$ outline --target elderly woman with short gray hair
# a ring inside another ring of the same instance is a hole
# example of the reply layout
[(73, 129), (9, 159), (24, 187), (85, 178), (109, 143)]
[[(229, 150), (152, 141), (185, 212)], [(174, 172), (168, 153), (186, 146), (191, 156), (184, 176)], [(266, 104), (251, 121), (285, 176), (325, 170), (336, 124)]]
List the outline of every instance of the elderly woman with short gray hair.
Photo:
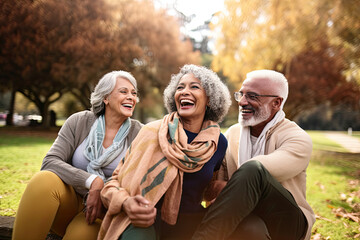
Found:
[(114, 71), (104, 75), (96, 86), (91, 95), (91, 111), (84, 111), (76, 113), (69, 117), (61, 128), (55, 141), (43, 160), (41, 171), (35, 174), (30, 181), (22, 197), (17, 213), (14, 225), (13, 239), (44, 239), (50, 231), (66, 239), (97, 239), (98, 231), (100, 227), (101, 219), (104, 215), (104, 208), (101, 202), (100, 193), (105, 181), (109, 178), (120, 161), (125, 155), (126, 151), (142, 126), (140, 122), (130, 119), (138, 100), (136, 79), (129, 73), (124, 71)]
[(115, 170), (111, 180), (104, 187), (101, 194), (102, 201), (108, 210), (104, 218), (99, 234), (99, 239), (189, 239), (192, 235), (207, 210), (201, 204), (205, 190), (220, 167), (227, 148), (227, 141), (221, 133), (218, 123), (224, 118), (231, 104), (230, 94), (227, 87), (214, 72), (204, 67), (193, 65), (184, 65), (178, 74), (172, 76), (169, 84), (164, 92), (164, 101), (169, 114), (162, 119), (149, 123), (142, 128), (123, 159)]

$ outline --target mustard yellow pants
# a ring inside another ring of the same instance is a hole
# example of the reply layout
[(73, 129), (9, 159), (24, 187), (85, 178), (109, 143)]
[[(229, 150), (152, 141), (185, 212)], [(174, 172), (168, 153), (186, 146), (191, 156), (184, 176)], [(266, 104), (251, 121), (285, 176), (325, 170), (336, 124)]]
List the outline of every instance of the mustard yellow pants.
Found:
[(81, 210), (85, 207), (82, 203), (82, 197), (75, 192), (72, 186), (66, 184), (55, 174), (49, 171), (41, 171), (33, 176), (26, 188), (19, 205), (14, 224), (12, 239), (15, 240), (34, 239), (44, 240), (50, 231), (58, 235), (63, 237), (63, 240), (70, 239), (85, 240), (97, 239), (97, 235), (102, 221), (98, 219), (92, 226), (87, 224), (84, 213)]

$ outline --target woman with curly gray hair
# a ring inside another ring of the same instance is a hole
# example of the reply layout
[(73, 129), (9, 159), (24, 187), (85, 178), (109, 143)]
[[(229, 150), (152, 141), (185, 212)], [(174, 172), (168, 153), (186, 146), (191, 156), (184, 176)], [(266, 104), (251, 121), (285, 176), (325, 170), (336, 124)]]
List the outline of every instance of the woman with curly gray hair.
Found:
[(193, 65), (184, 65), (178, 74), (172, 76), (169, 84), (164, 92), (164, 103), (166, 108), (169, 113), (177, 111), (177, 109), (174, 96), (179, 82), (182, 77), (187, 74), (193, 74), (194, 77), (200, 80), (201, 84), (205, 91), (206, 95), (209, 99), (205, 113), (204, 120), (211, 120), (215, 122), (221, 122), (225, 116), (231, 104), (231, 99), (229, 91), (227, 87), (214, 72), (204, 67)]
[(201, 204), (204, 199), (204, 192), (219, 169), (227, 148), (227, 141), (221, 133), (218, 123), (222, 120), (229, 108), (231, 103), (229, 91), (214, 72), (204, 67), (192, 65), (184, 65), (178, 74), (172, 76), (169, 84), (164, 92), (164, 99), (165, 105), (169, 112), (163, 119), (152, 122), (143, 127), (129, 149), (125, 157), (115, 170), (112, 179), (104, 187), (101, 194), (104, 205), (108, 208), (99, 233), (99, 239), (190, 239), (207, 210)]
[(96, 86), (91, 95), (91, 111), (82, 111), (74, 114), (67, 119), (58, 134), (57, 138), (43, 160), (41, 171), (35, 174), (30, 181), (21, 199), (14, 226), (13, 239), (45, 239), (50, 230), (64, 239), (97, 239), (101, 221), (97, 218), (103, 217), (104, 213), (100, 197), (100, 192), (107, 178), (109, 178), (142, 126), (141, 122), (131, 119), (137, 100), (137, 86), (135, 78), (129, 73), (124, 71), (114, 71), (104, 75)]

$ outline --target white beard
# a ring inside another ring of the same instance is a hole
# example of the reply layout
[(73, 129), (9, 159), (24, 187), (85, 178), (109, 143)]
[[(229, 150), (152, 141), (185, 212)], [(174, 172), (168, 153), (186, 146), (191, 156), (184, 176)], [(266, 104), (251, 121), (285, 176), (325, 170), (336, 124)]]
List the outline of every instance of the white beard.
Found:
[(269, 107), (265, 106), (263, 106), (256, 111), (255, 110), (255, 114), (249, 119), (243, 119), (241, 112), (241, 107), (239, 107), (239, 113), (238, 120), (240, 124), (244, 127), (253, 126), (255, 126), (265, 121), (271, 116), (271, 112)]

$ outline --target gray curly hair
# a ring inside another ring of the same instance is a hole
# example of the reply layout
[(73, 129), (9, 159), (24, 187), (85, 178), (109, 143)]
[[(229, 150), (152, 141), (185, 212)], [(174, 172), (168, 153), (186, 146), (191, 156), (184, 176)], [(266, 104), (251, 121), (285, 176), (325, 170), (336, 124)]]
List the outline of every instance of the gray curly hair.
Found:
[(117, 78), (123, 78), (129, 80), (136, 90), (137, 92), (137, 84), (136, 80), (131, 73), (124, 71), (118, 70), (120, 71), (113, 71), (106, 74), (100, 79), (94, 90), (91, 94), (90, 100), (91, 106), (91, 111), (97, 116), (99, 116), (105, 113), (105, 105), (103, 101), (114, 89), (116, 85), (116, 82)]
[(205, 120), (211, 120), (217, 122), (221, 122), (227, 113), (231, 104), (231, 99), (229, 91), (227, 87), (220, 79), (216, 73), (206, 67), (189, 64), (183, 66), (178, 74), (172, 75), (170, 82), (164, 91), (164, 103), (166, 108), (169, 113), (173, 112), (177, 110), (174, 97), (177, 86), (181, 78), (185, 75), (191, 73), (198, 79), (200, 80), (201, 84), (209, 98), (209, 105), (205, 113)]

